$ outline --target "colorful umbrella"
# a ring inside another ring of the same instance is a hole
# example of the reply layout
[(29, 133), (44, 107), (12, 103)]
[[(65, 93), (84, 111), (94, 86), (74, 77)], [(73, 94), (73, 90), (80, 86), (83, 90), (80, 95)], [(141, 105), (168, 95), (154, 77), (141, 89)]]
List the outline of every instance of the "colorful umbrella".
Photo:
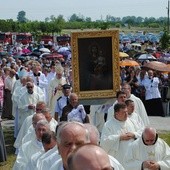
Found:
[(139, 63), (133, 60), (129, 60), (128, 59), (120, 61), (120, 66), (139, 66)]
[(119, 52), (119, 56), (122, 58), (125, 58), (130, 56), (128, 54), (123, 52)]
[(145, 68), (146, 68), (158, 71), (165, 72), (170, 72), (170, 67), (168, 67), (168, 65), (162, 62), (156, 61), (152, 61), (147, 63), (146, 63), (142, 66)]

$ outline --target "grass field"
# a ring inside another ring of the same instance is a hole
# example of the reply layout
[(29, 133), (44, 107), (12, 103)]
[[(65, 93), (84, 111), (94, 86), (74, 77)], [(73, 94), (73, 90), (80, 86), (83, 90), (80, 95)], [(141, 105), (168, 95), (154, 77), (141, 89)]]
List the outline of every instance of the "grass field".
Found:
[[(0, 164), (0, 170), (11, 170), (15, 161), (16, 157), (15, 153), (14, 155), (15, 150), (13, 146), (14, 141), (13, 132), (14, 134), (13, 129), (13, 127), (9, 127), (11, 128), (6, 128), (2, 129), (4, 130), (4, 135), (6, 143), (7, 155), (7, 162), (3, 163)], [(162, 131), (163, 132), (159, 132), (159, 136), (167, 142), (170, 147), (170, 132)]]

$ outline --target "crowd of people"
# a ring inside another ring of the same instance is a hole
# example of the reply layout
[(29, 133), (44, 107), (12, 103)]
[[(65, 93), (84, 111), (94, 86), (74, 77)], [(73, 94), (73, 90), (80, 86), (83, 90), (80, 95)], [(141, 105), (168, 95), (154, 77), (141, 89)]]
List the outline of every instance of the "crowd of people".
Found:
[[(141, 68), (128, 67), (122, 68), (120, 74), (121, 87), (117, 93), (115, 103), (99, 105), (90, 105), (90, 112), (79, 102), (78, 96), (72, 89), (71, 65), (67, 65), (66, 61), (52, 60), (48, 61), (45, 59), (37, 61), (31, 60), (26, 62), (10, 57), (1, 59), (0, 76), (0, 107), (2, 111), (1, 120), (8, 119), (14, 119), (14, 133), (15, 141), (14, 146), (16, 149), (16, 160), (13, 166), (13, 170), (72, 170), (96, 170), (100, 169), (129, 170), (143, 170), (147, 169), (152, 170), (170, 170), (170, 148), (163, 140), (159, 138), (155, 128), (150, 126), (148, 115), (165, 116), (162, 104), (162, 98), (159, 86), (164, 84), (169, 85), (169, 81), (168, 76), (157, 74), (151, 70), (146, 71)], [(0, 162), (6, 161), (7, 157), (2, 128), (0, 127)], [(50, 64), (48, 70), (46, 69), (47, 63)]]

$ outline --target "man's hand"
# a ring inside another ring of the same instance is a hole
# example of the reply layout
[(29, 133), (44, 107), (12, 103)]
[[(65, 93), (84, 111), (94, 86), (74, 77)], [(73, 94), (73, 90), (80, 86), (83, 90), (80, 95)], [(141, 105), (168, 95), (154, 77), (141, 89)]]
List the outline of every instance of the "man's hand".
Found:
[(160, 168), (159, 164), (155, 161), (153, 161), (147, 160), (149, 161), (144, 161), (143, 164), (143, 169), (148, 168), (150, 170), (159, 170)]
[(120, 140), (128, 140), (136, 138), (134, 137), (136, 136), (132, 133), (130, 132), (126, 132), (128, 133), (122, 134), (120, 136)]

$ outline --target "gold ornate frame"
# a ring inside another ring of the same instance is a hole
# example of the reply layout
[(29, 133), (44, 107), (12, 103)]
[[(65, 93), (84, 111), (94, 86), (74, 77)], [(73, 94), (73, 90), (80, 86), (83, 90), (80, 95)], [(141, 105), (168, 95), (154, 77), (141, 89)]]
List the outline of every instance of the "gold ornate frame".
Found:
[[(102, 30), (100, 31), (92, 31), (72, 32), (71, 35), (72, 57), (72, 68), (73, 86), (73, 90), (79, 97), (79, 99), (93, 99), (112, 98), (116, 96), (116, 92), (120, 89), (120, 79), (119, 56), (119, 30)], [(91, 57), (95, 55), (92, 55), (89, 57), (90, 53), (89, 48), (94, 54), (96, 48), (99, 49), (99, 46), (101, 50), (96, 50), (96, 51), (100, 51), (98, 57)], [(97, 72), (96, 65), (93, 63), (98, 63), (98, 65), (106, 69), (97, 69), (102, 70)], [(89, 65), (88, 63), (91, 65), (95, 65), (95, 67), (88, 67), (94, 69), (86, 69)], [(99, 73), (102, 73), (103, 78), (99, 76)], [(88, 62), (93, 59), (90, 58), (96, 58), (92, 62)], [(89, 86), (86, 87), (87, 84), (96, 84)], [(108, 69), (106, 73), (101, 71)], [(102, 82), (104, 83), (100, 83), (101, 79), (103, 79)], [(105, 57), (99, 57), (103, 55)], [(101, 64), (105, 62), (107, 64)], [(96, 87), (100, 85), (102, 87)], [(95, 81), (91, 78), (92, 76)], [(98, 73), (96, 77), (96, 72)], [(88, 80), (89, 78), (90, 76), (90, 80)], [(99, 77), (99, 81), (97, 78)]]

